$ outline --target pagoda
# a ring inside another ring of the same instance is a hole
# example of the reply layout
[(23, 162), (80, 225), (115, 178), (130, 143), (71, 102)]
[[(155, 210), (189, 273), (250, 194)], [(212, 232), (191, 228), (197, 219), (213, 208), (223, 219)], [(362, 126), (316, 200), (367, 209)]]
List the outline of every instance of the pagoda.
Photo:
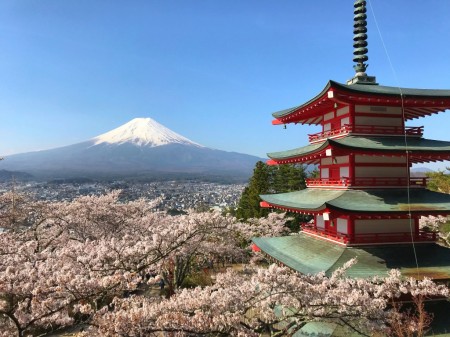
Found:
[(450, 280), (450, 249), (437, 244), (436, 234), (419, 229), (420, 216), (450, 216), (450, 195), (430, 191), (426, 187), (426, 178), (411, 177), (410, 170), (413, 164), (450, 160), (450, 142), (423, 138), (424, 127), (405, 125), (411, 120), (445, 111), (450, 108), (450, 90), (413, 89), (378, 85), (375, 77), (366, 75), (368, 57), (366, 4), (365, 0), (356, 0), (354, 6), (354, 77), (345, 83), (329, 81), (320, 93), (310, 100), (297, 106), (274, 113), (273, 125), (295, 124), (318, 125), (322, 127), (321, 132), (309, 135), (309, 144), (292, 150), (268, 153), (268, 165), (278, 165), (299, 163), (318, 165), (319, 177), (306, 180), (307, 189), (288, 193), (261, 195), (261, 206), (311, 216), (312, 220), (302, 225), (302, 229), (298, 235), (270, 238), (254, 238), (253, 243), (270, 257), (302, 273), (309, 274), (325, 271), (329, 275), (354, 256), (359, 262), (346, 272), (349, 277), (386, 276), (389, 269), (396, 268), (401, 270), (403, 274), (419, 278), (429, 277), (435, 280)]

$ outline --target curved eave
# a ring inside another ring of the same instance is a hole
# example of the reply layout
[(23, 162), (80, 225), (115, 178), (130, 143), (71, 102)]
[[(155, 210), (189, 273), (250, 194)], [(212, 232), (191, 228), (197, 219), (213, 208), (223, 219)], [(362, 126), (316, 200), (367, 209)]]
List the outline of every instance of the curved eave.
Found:
[(350, 152), (357, 154), (376, 155), (382, 155), (405, 156), (407, 151), (411, 162), (415, 163), (437, 161), (450, 160), (450, 142), (433, 140), (415, 137), (407, 137), (407, 146), (405, 146), (405, 139), (402, 137), (374, 137), (352, 136), (347, 136), (339, 139), (328, 139), (321, 143), (313, 144), (290, 150), (278, 152), (268, 153), (268, 157), (271, 159), (267, 164), (306, 163), (317, 163), (321, 157), (326, 156), (327, 149), (331, 149), (334, 156), (339, 155), (344, 155)]
[(306, 189), (294, 192), (260, 196), (267, 206), (292, 211), (296, 211), (309, 214), (324, 210), (333, 210), (339, 213), (348, 214), (398, 214), (412, 213), (419, 215), (446, 215), (450, 214), (450, 195), (431, 191), (424, 189), (411, 189), (408, 194), (406, 188), (392, 189), (348, 190), (320, 190)]
[(320, 93), (310, 100), (303, 104), (290, 108), (273, 113), (272, 115), (275, 119), (271, 124), (285, 124), (295, 122), (293, 123), (312, 124), (320, 124), (322, 120), (322, 115), (328, 112), (332, 109), (334, 102), (328, 98), (328, 92), (331, 86), (332, 81), (329, 81), (325, 87)]
[(374, 94), (372, 95), (398, 97), (402, 94), (404, 98), (414, 98), (419, 100), (440, 99), (450, 99), (450, 90), (446, 89), (427, 89), (407, 88), (403, 88), (387, 86), (376, 85), (358, 84), (353, 84), (349, 85), (330, 80), (328, 84), (332, 88), (336, 90), (343, 91), (350, 93), (365, 95)]
[(276, 194), (260, 195), (260, 197), (263, 201), (265, 207), (268, 207), (282, 210), (307, 214), (323, 213), (327, 208), (327, 204), (331, 201), (342, 195), (346, 191), (342, 190), (316, 190), (307, 188), (302, 190), (293, 192)]
[[(356, 257), (358, 262), (346, 271), (346, 276), (354, 278), (368, 278), (376, 276), (387, 276), (390, 269), (400, 269), (403, 275), (420, 278), (427, 277), (437, 280), (439, 279), (446, 280), (450, 279), (450, 249), (433, 243), (416, 245), (413, 250), (410, 244), (355, 247), (350, 248), (315, 238), (303, 233), (296, 235), (283, 237), (259, 238), (252, 238), (253, 243), (265, 253), (289, 267), (303, 274), (315, 274), (323, 271), (328, 275), (345, 264), (349, 260)], [(417, 261), (420, 267), (417, 267)]]
[(415, 137), (408, 137), (406, 146), (404, 137), (372, 137), (349, 136), (338, 139), (331, 139), (327, 140), (331, 148), (349, 150), (354, 153), (360, 153), (370, 155), (378, 155), (380, 154), (402, 156), (408, 151), (409, 160), (414, 163), (437, 161), (450, 160), (450, 142), (446, 141), (441, 141)]
[(307, 124), (319, 124), (322, 120), (323, 114), (331, 111), (336, 103), (347, 105), (352, 104), (390, 106), (404, 107), (405, 119), (408, 120), (426, 116), (441, 112), (450, 109), (450, 90), (401, 88), (385, 86), (355, 84), (349, 85), (343, 84), (333, 81), (329, 81), (323, 90), (315, 97), (302, 105), (276, 112), (272, 114), (275, 119), (272, 123), (275, 124), (300, 123)]
[(299, 191), (286, 193), (265, 195), (260, 195), (260, 197), (269, 207), (295, 211), (307, 211), (312, 213), (320, 211), (325, 209), (327, 202), (336, 198), (343, 194), (345, 191), (329, 190), (321, 190), (319, 191), (307, 188)]
[(272, 165), (280, 164), (297, 163), (303, 163), (314, 164), (319, 162), (321, 157), (323, 157), (326, 155), (326, 151), (329, 146), (328, 142), (326, 141), (321, 143), (311, 144), (303, 147), (285, 151), (268, 153), (267, 155), (271, 160), (268, 161), (267, 164)]

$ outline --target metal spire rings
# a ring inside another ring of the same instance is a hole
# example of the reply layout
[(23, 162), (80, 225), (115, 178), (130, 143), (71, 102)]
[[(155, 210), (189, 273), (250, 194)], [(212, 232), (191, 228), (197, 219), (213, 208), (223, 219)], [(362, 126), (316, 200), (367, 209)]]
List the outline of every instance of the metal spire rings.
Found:
[(353, 39), (354, 41), (353, 45), (354, 49), (353, 54), (354, 54), (353, 61), (357, 63), (354, 66), (357, 75), (366, 75), (365, 72), (368, 65), (364, 63), (368, 60), (367, 51), (368, 53), (367, 44), (367, 25), (366, 4), (366, 0), (355, 0), (354, 7), (354, 35)]

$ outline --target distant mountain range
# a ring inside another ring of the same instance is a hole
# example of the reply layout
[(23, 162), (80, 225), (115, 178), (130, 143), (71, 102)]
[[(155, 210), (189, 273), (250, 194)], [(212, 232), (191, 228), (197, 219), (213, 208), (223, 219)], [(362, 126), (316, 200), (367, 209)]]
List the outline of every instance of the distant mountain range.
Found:
[(250, 177), (256, 162), (264, 159), (250, 155), (213, 149), (198, 144), (178, 134), (149, 118), (137, 118), (113, 130), (84, 142), (53, 149), (5, 156), (4, 160), (0, 162), (0, 170), (20, 171), (41, 179), (69, 178), (78, 177), (101, 178), (136, 177), (157, 179), (162, 178), (190, 177), (197, 178), (223, 177), (240, 180)]
[(411, 168), (410, 173), (411, 176), (414, 177), (425, 177), (427, 173), (434, 172), (433, 170), (426, 167), (414, 167), (416, 168)]
[(27, 173), (16, 171), (0, 170), (0, 181), (11, 181), (15, 180), (20, 181), (28, 181), (33, 179), (33, 176)]

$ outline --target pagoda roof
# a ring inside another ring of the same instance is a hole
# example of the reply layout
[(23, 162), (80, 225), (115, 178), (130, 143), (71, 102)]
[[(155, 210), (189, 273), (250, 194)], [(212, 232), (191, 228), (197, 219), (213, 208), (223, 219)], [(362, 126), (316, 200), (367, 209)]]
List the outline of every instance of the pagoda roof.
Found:
[(366, 153), (372, 155), (382, 154), (389, 155), (401, 155), (409, 150), (411, 162), (423, 162), (439, 160), (450, 160), (450, 142), (426, 139), (418, 137), (407, 137), (407, 146), (405, 146), (405, 137), (393, 136), (376, 137), (356, 136), (350, 135), (342, 138), (332, 139), (326, 139), (324, 142), (312, 144), (302, 147), (290, 150), (268, 153), (267, 156), (277, 163), (298, 162), (317, 162), (318, 158), (325, 156), (326, 149), (350, 149), (357, 153)]
[(302, 104), (276, 112), (272, 114), (275, 119), (274, 124), (298, 123), (307, 124), (319, 124), (322, 120), (324, 114), (331, 111), (336, 104), (346, 105), (355, 104), (365, 105), (396, 106), (404, 108), (406, 120), (422, 117), (450, 109), (450, 90), (436, 89), (420, 89), (393, 87), (370, 84), (343, 84), (330, 80), (320, 93), (310, 100)]
[(274, 194), (260, 195), (261, 199), (267, 203), (270, 207), (279, 208), (290, 211), (297, 211), (309, 213), (313, 213), (325, 210), (335, 210), (347, 213), (352, 213), (402, 214), (410, 212), (419, 214), (423, 213), (427, 215), (433, 214), (438, 215), (443, 215), (450, 214), (450, 195), (431, 191), (424, 189), (410, 189), (408, 194), (407, 188), (377, 189), (355, 190), (354, 189), (342, 190), (318, 189), (307, 188), (302, 190), (293, 192)]
[[(411, 244), (347, 247), (300, 232), (299, 234), (283, 237), (271, 237), (253, 238), (253, 242), (265, 253), (289, 267), (303, 274), (315, 274), (323, 271), (329, 276), (332, 272), (341, 267), (352, 258), (357, 258), (358, 262), (347, 270), (346, 275), (353, 278), (369, 278), (375, 276), (387, 276), (389, 269), (399, 269), (404, 276), (419, 277), (428, 277), (432, 279), (450, 279), (450, 249), (433, 243), (427, 244), (416, 244), (414, 248)], [(417, 269), (414, 253), (415, 248), (419, 269)]]

